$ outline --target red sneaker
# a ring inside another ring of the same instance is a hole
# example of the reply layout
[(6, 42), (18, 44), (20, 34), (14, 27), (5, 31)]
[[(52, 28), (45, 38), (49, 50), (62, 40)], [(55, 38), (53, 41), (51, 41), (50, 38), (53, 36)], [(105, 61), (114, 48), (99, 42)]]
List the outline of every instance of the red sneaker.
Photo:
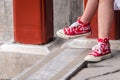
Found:
[(66, 28), (62, 29), (61, 29), (56, 32), (57, 36), (65, 39), (75, 38), (89, 35), (91, 34), (91, 30), (90, 23), (83, 23), (83, 22), (79, 20), (73, 23), (73, 24)]
[(98, 44), (92, 48), (92, 52), (88, 54), (85, 58), (85, 61), (96, 62), (100, 61), (104, 59), (110, 58), (111, 57), (111, 53), (110, 46), (109, 39), (105, 38), (106, 39), (98, 39)]

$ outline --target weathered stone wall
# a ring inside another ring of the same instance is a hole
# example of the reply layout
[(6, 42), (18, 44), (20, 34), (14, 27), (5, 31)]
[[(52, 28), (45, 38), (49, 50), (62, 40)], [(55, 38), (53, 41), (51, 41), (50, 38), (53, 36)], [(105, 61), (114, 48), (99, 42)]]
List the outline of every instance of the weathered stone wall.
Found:
[(12, 15), (13, 17), (12, 12), (13, 14), (12, 9), (13, 11), (12, 4), (12, 0), (0, 0), (0, 42), (6, 41), (11, 39), (13, 35), (13, 20)]
[[(65, 26), (66, 26), (75, 21), (78, 16), (82, 13), (82, 9), (83, 5), (82, 6), (83, 0), (54, 0), (54, 23), (55, 29), (54, 27), (55, 31), (54, 29), (55, 33), (56, 31), (57, 30), (64, 27)], [(9, 40), (13, 38), (13, 0), (0, 0), (0, 42), (4, 42)]]
[(54, 25), (55, 27), (54, 28), (56, 33), (57, 30), (69, 25), (73, 22), (76, 21), (77, 17), (81, 15), (83, 10), (83, 0), (54, 0)]

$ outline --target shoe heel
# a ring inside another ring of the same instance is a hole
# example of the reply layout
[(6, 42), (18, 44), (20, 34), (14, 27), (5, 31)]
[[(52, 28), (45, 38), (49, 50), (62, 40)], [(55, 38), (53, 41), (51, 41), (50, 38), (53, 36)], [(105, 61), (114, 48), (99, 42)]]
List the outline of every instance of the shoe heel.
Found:
[(112, 57), (111, 53), (109, 54), (108, 54), (102, 57), (102, 60), (108, 59)]

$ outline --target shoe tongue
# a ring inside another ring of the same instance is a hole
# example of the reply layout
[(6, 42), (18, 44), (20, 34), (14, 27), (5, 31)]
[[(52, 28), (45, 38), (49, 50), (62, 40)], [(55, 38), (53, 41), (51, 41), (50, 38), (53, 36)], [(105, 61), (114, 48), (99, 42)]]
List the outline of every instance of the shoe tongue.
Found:
[(109, 43), (109, 39), (108, 38), (104, 38), (104, 39), (99, 38), (98, 41), (99, 42), (105, 43)]
[(77, 20), (77, 21), (70, 25), (69, 27), (78, 27), (80, 25), (90, 25), (90, 23), (85, 23), (79, 20)]
[(80, 24), (86, 25), (90, 25), (90, 23), (88, 21), (87, 23), (80, 21), (82, 20), (78, 20), (76, 21)]
[(80, 25), (80, 23), (76, 22), (75, 22), (68, 27), (76, 27)]

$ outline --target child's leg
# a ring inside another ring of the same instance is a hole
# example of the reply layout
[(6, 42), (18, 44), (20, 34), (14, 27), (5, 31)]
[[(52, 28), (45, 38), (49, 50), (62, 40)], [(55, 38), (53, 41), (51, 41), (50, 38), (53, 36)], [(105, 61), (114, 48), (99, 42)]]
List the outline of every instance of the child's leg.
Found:
[(57, 36), (58, 36), (65, 39), (77, 38), (78, 37), (87, 36), (91, 34), (91, 29), (90, 24), (91, 20), (95, 13), (98, 7), (98, 4), (99, 0), (88, 0), (87, 5), (85, 11), (80, 19), (79, 17), (78, 20), (69, 26), (65, 28), (61, 29), (56, 32)]
[(78, 20), (76, 22), (69, 26), (65, 28), (61, 29), (56, 32), (57, 33), (57, 37), (58, 36), (65, 39), (75, 38), (89, 35), (91, 34), (91, 29), (90, 24), (91, 20), (93, 17), (98, 7), (99, 0), (88, 0), (86, 8), (81, 18), (78, 18)]
[(98, 29), (99, 33), (98, 31), (98, 37), (104, 39), (104, 38), (108, 38), (109, 34), (109, 30), (111, 25), (114, 12), (113, 7), (113, 1), (115, 0), (99, 0), (98, 14)]
[(114, 11), (113, 10), (113, 1), (115, 0), (99, 0), (98, 15), (98, 30), (99, 28), (98, 32), (99, 31), (98, 35), (99, 39), (98, 38), (98, 43), (95, 47), (94, 45), (92, 52), (89, 53), (88, 56), (85, 57), (86, 62), (87, 61), (90, 61), (95, 62), (100, 61), (104, 59), (110, 58), (111, 57), (111, 53), (109, 39), (108, 40), (109, 35), (109, 31), (112, 21)]
[(81, 21), (84, 22), (90, 22), (94, 15), (98, 7), (99, 0), (88, 0), (86, 8), (81, 18)]

